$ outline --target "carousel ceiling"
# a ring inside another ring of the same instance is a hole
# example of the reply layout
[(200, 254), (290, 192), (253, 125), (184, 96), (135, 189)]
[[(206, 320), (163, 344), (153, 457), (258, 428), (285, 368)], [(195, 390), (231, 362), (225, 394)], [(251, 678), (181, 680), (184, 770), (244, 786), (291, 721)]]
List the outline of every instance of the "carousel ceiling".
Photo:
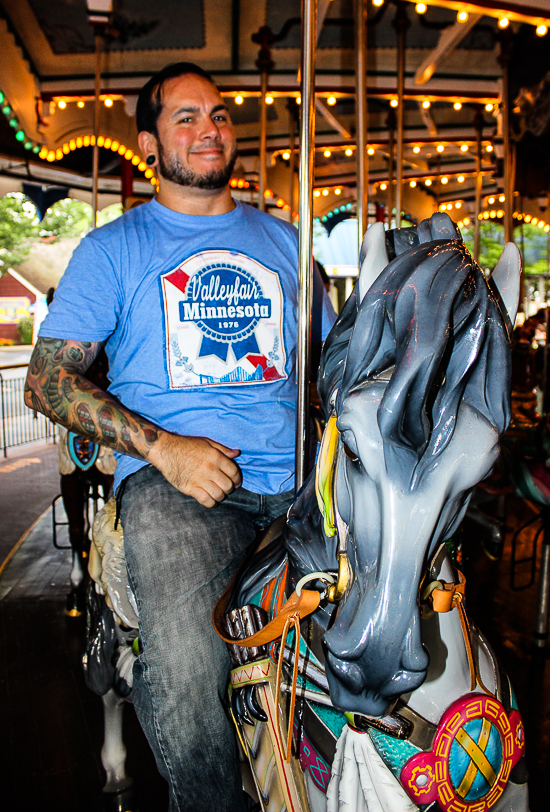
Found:
[[(550, 36), (542, 36), (541, 26), (550, 25), (549, 0), (480, 0), (467, 4), (438, 0), (419, 13), (412, 2), (403, 2), (407, 15), (404, 119), (406, 208), (421, 216), (432, 210), (434, 203), (463, 202), (466, 210), (475, 182), (475, 121), (482, 127), (484, 190), (488, 196), (501, 192), (502, 134), (499, 129), (502, 86), (501, 53), (509, 56), (512, 100), (525, 90), (520, 113), (513, 122), (518, 141), (516, 190), (534, 198), (550, 188), (548, 90), (536, 88), (550, 70)], [(236, 125), (240, 155), (235, 178), (243, 181), (236, 193), (249, 196), (258, 174), (259, 101), (258, 41), (251, 38), (263, 26), (270, 26), (273, 67), (268, 81), (272, 102), (268, 110), (268, 184), (273, 192), (273, 205), (290, 201), (291, 175), (286, 151), (296, 122), (300, 49), (300, 0), (114, 0), (111, 22), (103, 44), (100, 171), (104, 190), (115, 189), (122, 156), (133, 161), (136, 187), (140, 195), (154, 192), (138, 154), (133, 118), (137, 91), (149, 76), (170, 61), (191, 60), (210, 70), (228, 101)], [(53, 173), (85, 188), (90, 185), (93, 122), (94, 36), (88, 20), (86, 0), (0, 0), (0, 48), (4, 56), (0, 69), (0, 174), (46, 182)], [(354, 0), (318, 0), (320, 17), (317, 60), (316, 177), (316, 215), (323, 215), (344, 199), (353, 203), (355, 193)], [(372, 199), (382, 203), (388, 180), (388, 145), (395, 116), (397, 43), (395, 26), (396, 0), (367, 0), (369, 156)], [(457, 16), (458, 10), (467, 16), (461, 23)]]

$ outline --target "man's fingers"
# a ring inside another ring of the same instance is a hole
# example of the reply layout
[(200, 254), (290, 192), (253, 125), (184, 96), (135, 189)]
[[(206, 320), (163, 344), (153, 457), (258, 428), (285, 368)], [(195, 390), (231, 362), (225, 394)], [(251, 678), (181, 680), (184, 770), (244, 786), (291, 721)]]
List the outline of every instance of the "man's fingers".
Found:
[(212, 446), (216, 448), (220, 451), (227, 457), (232, 459), (240, 455), (241, 451), (238, 449), (232, 449), (223, 445), (223, 444), (217, 442), (209, 439), (208, 441)]
[(235, 487), (238, 487), (242, 481), (242, 474), (240, 468), (231, 460), (226, 457), (222, 457), (220, 461), (220, 471), (230, 479)]
[(210, 495), (207, 491), (200, 487), (197, 487), (190, 490), (189, 495), (193, 497), (197, 502), (205, 507), (210, 508), (216, 506), (218, 502)]

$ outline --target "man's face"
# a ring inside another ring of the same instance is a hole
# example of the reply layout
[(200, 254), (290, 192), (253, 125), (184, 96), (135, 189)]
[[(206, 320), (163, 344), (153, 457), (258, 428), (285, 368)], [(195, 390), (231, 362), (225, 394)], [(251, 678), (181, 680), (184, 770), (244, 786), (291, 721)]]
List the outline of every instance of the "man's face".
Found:
[(226, 186), (231, 176), (237, 155), (235, 133), (227, 107), (215, 86), (202, 77), (191, 73), (166, 81), (162, 89), (162, 110), (157, 121), (159, 173), (167, 180), (180, 185), (204, 189), (219, 189)]

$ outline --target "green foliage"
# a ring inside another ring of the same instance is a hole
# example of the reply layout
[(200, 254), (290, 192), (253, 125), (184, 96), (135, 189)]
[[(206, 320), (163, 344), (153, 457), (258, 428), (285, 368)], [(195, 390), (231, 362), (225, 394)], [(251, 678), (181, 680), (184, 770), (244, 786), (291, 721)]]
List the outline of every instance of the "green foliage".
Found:
[[(11, 193), (0, 199), (0, 276), (10, 268), (14, 268), (25, 260), (33, 243), (45, 238), (54, 238), (83, 237), (91, 229), (91, 207), (85, 202), (68, 198), (58, 201), (48, 209), (42, 221), (39, 221), (34, 204), (21, 193)], [(122, 215), (122, 203), (115, 203), (98, 212), (97, 225), (101, 226)]]
[[(550, 269), (550, 246), (549, 235), (544, 230), (530, 224), (523, 223), (515, 226), (514, 233), (514, 240), (522, 255), (524, 272), (528, 275), (538, 275), (548, 273)], [(480, 265), (483, 270), (493, 270), (499, 259), (504, 247), (504, 229), (502, 224), (490, 220), (480, 222)], [(468, 227), (460, 229), (469, 251), (473, 254), (474, 248), (474, 228), (472, 224)]]
[(32, 241), (38, 239), (38, 220), (34, 205), (21, 194), (10, 194), (0, 199), (0, 275), (21, 263), (27, 257)]
[(28, 317), (20, 320), (17, 325), (17, 331), (20, 337), (21, 343), (27, 345), (32, 344), (33, 332), (33, 317)]
[(66, 198), (55, 203), (48, 209), (39, 227), (39, 237), (50, 237), (54, 236), (60, 238), (83, 236), (87, 233), (91, 225), (91, 208), (87, 203), (77, 200)]
[[(502, 225), (491, 220), (480, 222), (480, 252), (479, 263), (481, 268), (485, 271), (493, 271), (501, 256), (504, 245), (504, 231)], [(473, 255), (474, 251), (474, 229), (473, 224), (466, 228), (460, 229), (469, 252)]]

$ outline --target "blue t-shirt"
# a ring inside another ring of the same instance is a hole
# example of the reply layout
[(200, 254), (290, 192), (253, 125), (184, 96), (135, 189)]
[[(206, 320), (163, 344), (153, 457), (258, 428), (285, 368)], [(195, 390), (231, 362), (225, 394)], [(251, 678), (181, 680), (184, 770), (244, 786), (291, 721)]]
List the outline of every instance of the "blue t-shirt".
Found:
[[(222, 215), (200, 216), (177, 213), (153, 200), (90, 234), (79, 244), (58, 288), (48, 315), (40, 328), (40, 336), (104, 343), (110, 366), (110, 393), (128, 408), (168, 431), (184, 435), (205, 436), (242, 452), (237, 461), (243, 472), (243, 487), (260, 494), (278, 494), (293, 488), (295, 434), (298, 237), (295, 227), (238, 202), (233, 210)], [(336, 318), (317, 272), (314, 288), (313, 341), (325, 337)], [(115, 485), (147, 463), (119, 453)]]

